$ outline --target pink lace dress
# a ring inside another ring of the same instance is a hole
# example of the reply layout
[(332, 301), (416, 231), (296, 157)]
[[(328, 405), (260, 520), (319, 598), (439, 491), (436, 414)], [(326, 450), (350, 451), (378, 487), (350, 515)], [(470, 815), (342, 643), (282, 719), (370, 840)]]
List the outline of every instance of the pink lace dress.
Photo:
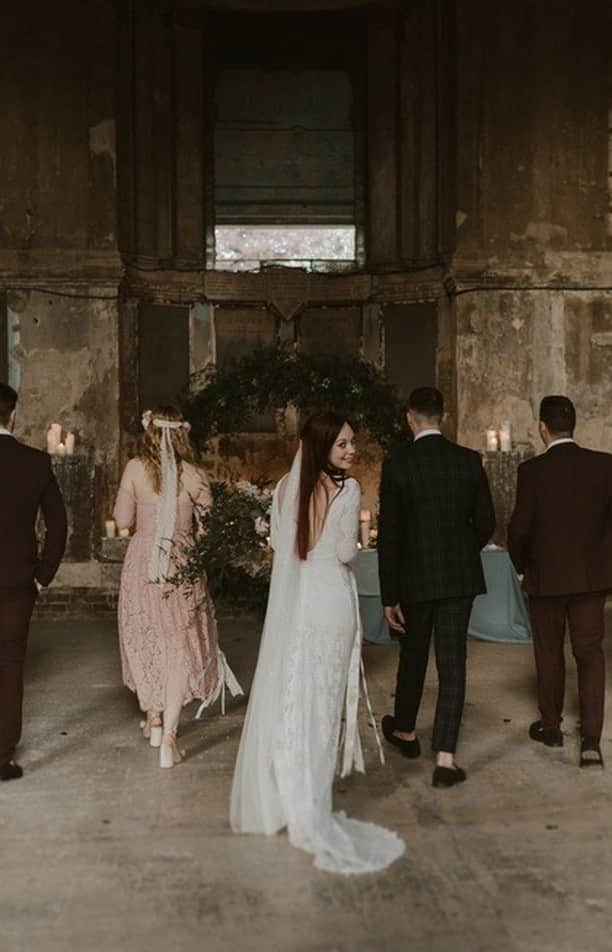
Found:
[[(119, 527), (135, 527), (125, 558), (121, 579), (118, 615), (123, 682), (128, 688), (136, 693), (142, 710), (153, 712), (177, 710), (196, 698), (202, 702), (199, 713), (224, 693), (226, 685), (232, 694), (243, 693), (218, 646), (218, 636), (213, 604), (207, 595), (204, 578), (191, 593), (167, 584), (151, 582), (148, 577), (149, 562), (154, 539), (159, 499), (153, 492), (143, 465), (137, 458), (129, 462), (124, 472), (114, 510), (114, 517)], [(202, 471), (183, 463), (173, 542), (176, 552), (190, 539), (194, 530), (194, 506), (209, 508), (212, 502), (208, 480)]]

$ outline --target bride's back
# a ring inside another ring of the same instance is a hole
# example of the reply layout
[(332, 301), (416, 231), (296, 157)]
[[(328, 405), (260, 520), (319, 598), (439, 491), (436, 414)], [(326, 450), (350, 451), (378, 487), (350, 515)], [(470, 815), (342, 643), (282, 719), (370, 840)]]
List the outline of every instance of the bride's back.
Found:
[[(307, 562), (323, 558), (337, 558), (344, 562), (351, 560), (356, 552), (357, 524), (357, 514), (360, 497), (360, 486), (356, 479), (348, 477), (341, 488), (330, 500), (321, 485), (321, 491), (313, 494), (310, 507), (310, 541)], [(283, 519), (283, 505), (285, 498), (287, 476), (283, 476), (278, 485), (280, 518)], [(271, 542), (274, 548), (274, 532)]]

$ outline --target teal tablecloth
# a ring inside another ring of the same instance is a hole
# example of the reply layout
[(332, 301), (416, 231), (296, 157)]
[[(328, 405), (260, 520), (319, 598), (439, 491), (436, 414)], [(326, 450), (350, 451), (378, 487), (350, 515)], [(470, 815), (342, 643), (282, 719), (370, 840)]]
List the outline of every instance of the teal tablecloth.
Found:
[[(520, 584), (507, 552), (503, 550), (485, 550), (481, 553), (487, 589), (487, 594), (476, 597), (473, 607), (468, 632), (471, 637), (489, 641), (513, 643), (525, 643), (531, 640), (530, 626)], [(397, 639), (391, 638), (383, 615), (378, 576), (378, 559), (376, 550), (361, 550), (352, 564), (356, 576), (365, 642), (377, 644), (397, 644)]]

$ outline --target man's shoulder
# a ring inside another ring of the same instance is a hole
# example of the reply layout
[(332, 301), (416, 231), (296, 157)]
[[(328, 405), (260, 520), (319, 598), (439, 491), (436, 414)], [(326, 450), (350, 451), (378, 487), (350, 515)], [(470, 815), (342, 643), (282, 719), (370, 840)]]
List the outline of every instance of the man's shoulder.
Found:
[(532, 456), (522, 461), (518, 467), (519, 472), (524, 473), (529, 473), (536, 472), (545, 462), (545, 453)]
[(474, 464), (480, 464), (482, 461), (482, 457), (480, 452), (466, 446), (447, 440), (445, 440), (446, 445), (451, 448), (451, 451), (466, 460)]
[(612, 466), (612, 454), (606, 451), (596, 450), (579, 446), (578, 448), (582, 457), (582, 458), (595, 465), (606, 467)]
[(432, 436), (399, 445), (392, 452), (388, 458), (386, 464), (389, 469), (402, 471), (421, 464), (423, 459), (443, 461), (443, 465), (469, 467), (481, 467), (481, 456), (479, 452), (459, 444), (455, 443), (443, 436)]
[(3, 439), (10, 440), (9, 446), (13, 457), (20, 462), (26, 461), (28, 466), (36, 466), (40, 468), (49, 467), (50, 461), (48, 453), (28, 445), (15, 438), (3, 437)]

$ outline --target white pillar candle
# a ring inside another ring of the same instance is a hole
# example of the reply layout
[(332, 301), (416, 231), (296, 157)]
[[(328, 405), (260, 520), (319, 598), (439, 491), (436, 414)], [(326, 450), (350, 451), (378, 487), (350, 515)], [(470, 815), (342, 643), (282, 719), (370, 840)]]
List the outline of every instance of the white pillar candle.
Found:
[(57, 444), (52, 431), (50, 427), (47, 431), (47, 450), (49, 454), (54, 455), (56, 452)]
[(57, 444), (56, 450), (56, 454), (61, 456), (65, 455), (66, 451), (66, 448), (63, 442), (61, 442)]
[(511, 427), (511, 423), (508, 419), (501, 423), (499, 434), (499, 438), (500, 450), (503, 452), (511, 452), (512, 448)]
[(62, 441), (62, 428), (61, 424), (57, 423), (51, 423), (49, 429), (52, 435), (52, 437), (56, 446)]
[(366, 509), (360, 510), (360, 531), (359, 536), (361, 545), (363, 548), (367, 548), (369, 544), (369, 537), (371, 522), (371, 511)]
[(66, 455), (73, 455), (75, 447), (75, 434), (71, 432), (66, 434), (65, 445), (65, 451)]
[(497, 430), (493, 428), (488, 428), (486, 431), (486, 448), (488, 452), (497, 452), (499, 447)]
[(107, 538), (114, 538), (116, 535), (116, 524), (113, 518), (105, 521), (105, 530)]

